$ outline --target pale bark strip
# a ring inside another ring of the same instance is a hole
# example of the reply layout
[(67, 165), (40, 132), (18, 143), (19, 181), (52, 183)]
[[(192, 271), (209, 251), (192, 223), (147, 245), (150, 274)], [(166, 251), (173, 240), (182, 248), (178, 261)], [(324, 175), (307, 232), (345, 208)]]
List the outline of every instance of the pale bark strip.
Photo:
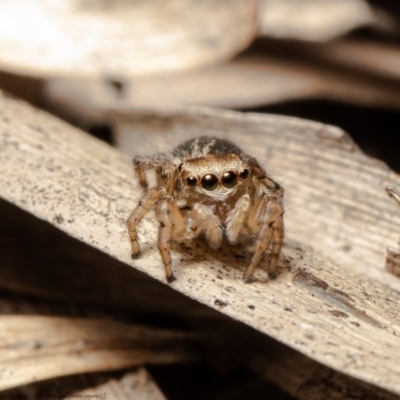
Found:
[[(215, 252), (197, 242), (189, 249), (176, 249), (173, 253), (174, 268), (177, 279), (171, 286), (186, 295), (241, 321), (322, 363), (345, 373), (400, 394), (400, 317), (398, 312), (399, 294), (382, 284), (387, 278), (383, 271), (386, 247), (397, 240), (395, 229), (399, 224), (399, 218), (393, 218), (393, 207), (383, 190), (383, 186), (399, 184), (399, 178), (385, 166), (362, 155), (340, 130), (320, 124), (289, 118), (219, 111), (177, 111), (136, 114), (136, 129), (143, 144), (150, 133), (158, 132), (180, 134), (225, 134), (266, 161), (267, 171), (283, 182), (287, 195), (287, 208), (297, 207), (287, 213), (288, 240), (284, 249), (280, 275), (276, 281), (268, 281), (262, 268), (257, 271), (255, 283), (246, 286), (240, 279), (249, 258), (236, 259), (228, 248)], [(165, 278), (160, 258), (155, 246), (157, 225), (151, 214), (145, 218), (139, 230), (143, 255), (140, 260), (132, 262), (126, 228), (126, 219), (138, 200), (140, 191), (134, 179), (130, 160), (110, 147), (47, 115), (3, 96), (0, 100), (0, 185), (2, 197), (52, 224), (56, 215), (62, 215), (66, 223), (58, 226), (73, 236), (164, 282)], [(162, 138), (171, 146), (171, 137), (166, 134)], [(150, 139), (160, 142), (159, 136)], [(349, 317), (338, 318), (342, 313)]]
[[(217, 0), (207, 0), (200, 2), (182, 0), (133, 2), (119, 1), (112, 4), (96, 1), (82, 3), (59, 0), (56, 5), (49, 0), (16, 0), (12, 2), (1, 0), (0, 5), (0, 63), (1, 69), (32, 76), (44, 77), (65, 76), (90, 79), (97, 78), (116, 81), (134, 76), (179, 71), (225, 61), (249, 45), (256, 35), (258, 27), (256, 0), (232, 0), (228, 3)], [(10, 29), (9, 20), (21, 29)], [(35, 17), (26, 18), (26, 13)], [(29, 35), (33, 30), (36, 35)]]
[(30, 383), (65, 375), (88, 372), (113, 370), (142, 365), (146, 363), (153, 364), (187, 361), (193, 360), (195, 356), (187, 350), (179, 349), (173, 341), (181, 341), (188, 337), (185, 333), (158, 330), (144, 327), (118, 323), (109, 319), (85, 319), (61, 317), (29, 316), (11, 316), (0, 316), (0, 390), (3, 390)]
[(361, 0), (357, 1), (345, 0), (338, 2), (334, 2), (327, 0), (319, 0), (310, 2), (296, 1), (264, 0), (259, 0), (260, 35), (272, 37), (303, 40), (309, 42), (327, 42), (332, 39), (341, 36), (354, 29), (373, 23), (376, 17), (371, 6), (365, 1)]

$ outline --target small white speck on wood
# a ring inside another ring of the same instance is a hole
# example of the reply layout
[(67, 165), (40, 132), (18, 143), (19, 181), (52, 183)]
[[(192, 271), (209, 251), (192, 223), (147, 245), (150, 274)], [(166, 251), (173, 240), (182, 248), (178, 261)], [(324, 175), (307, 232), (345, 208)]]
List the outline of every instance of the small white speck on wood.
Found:
[[(287, 238), (277, 281), (268, 281), (263, 267), (256, 272), (257, 282), (247, 285), (240, 280), (248, 260), (235, 258), (229, 248), (214, 252), (197, 242), (189, 249), (174, 248), (173, 257), (177, 281), (171, 285), (174, 289), (262, 332), (320, 362), (346, 374), (400, 394), (400, 328), (398, 280), (384, 270), (385, 249), (397, 241), (396, 229), (400, 220), (382, 188), (399, 185), (399, 177), (383, 164), (365, 156), (341, 130), (322, 124), (290, 118), (215, 110), (181, 110), (137, 111), (131, 119), (121, 116), (121, 125), (137, 134), (129, 153), (136, 154), (140, 143), (154, 149), (154, 141), (163, 149), (171, 146), (177, 136), (210, 134), (228, 137), (261, 160), (269, 173), (286, 188)], [(126, 219), (137, 202), (140, 191), (134, 176), (129, 158), (107, 145), (58, 120), (17, 101), (0, 96), (0, 194), (2, 198), (53, 224), (56, 215), (62, 215), (66, 223), (58, 226), (70, 235), (165, 283), (161, 260), (156, 248), (157, 225), (151, 214), (145, 218), (139, 232), (142, 242), (143, 257), (132, 262), (126, 228)]]

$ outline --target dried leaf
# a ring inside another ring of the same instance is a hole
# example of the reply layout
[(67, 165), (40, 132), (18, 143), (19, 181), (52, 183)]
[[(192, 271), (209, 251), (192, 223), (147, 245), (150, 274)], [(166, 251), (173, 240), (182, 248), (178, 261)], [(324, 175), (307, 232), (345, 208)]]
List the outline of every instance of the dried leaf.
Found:
[(9, 316), (0, 316), (0, 390), (6, 389), (50, 378), (77, 373), (112, 370), (141, 365), (145, 363), (166, 363), (186, 361), (193, 359), (194, 355), (181, 347), (170, 345), (175, 340), (188, 338), (187, 334), (157, 330), (149, 328), (118, 323), (107, 319), (86, 319), (59, 317), (35, 316)]
[(0, 5), (0, 45), (2, 49), (0, 63), (2, 69), (41, 77), (56, 76), (108, 78), (112, 80), (132, 76), (181, 70), (220, 62), (230, 58), (249, 44), (256, 34), (257, 27), (256, 10), (256, 0), (233, 0), (228, 3), (212, 0), (194, 2), (185, 0), (132, 2), (121, 1), (113, 2), (92, 1), (88, 2), (71, 1), (17, 0), (13, 1), (1, 0)]

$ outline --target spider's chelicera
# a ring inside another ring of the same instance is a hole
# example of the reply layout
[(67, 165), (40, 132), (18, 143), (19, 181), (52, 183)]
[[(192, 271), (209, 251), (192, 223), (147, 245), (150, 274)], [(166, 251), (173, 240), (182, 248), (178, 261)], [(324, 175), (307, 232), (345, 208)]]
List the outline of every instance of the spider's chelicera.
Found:
[[(174, 149), (172, 153), (146, 157), (138, 156), (134, 158), (134, 165), (140, 184), (144, 191), (139, 203), (128, 219), (128, 228), (131, 242), (133, 259), (141, 256), (136, 229), (141, 220), (150, 209), (155, 208), (156, 216), (159, 223), (158, 246), (165, 269), (167, 281), (171, 283), (174, 279), (170, 252), (171, 240), (184, 241), (203, 235), (211, 248), (219, 248), (224, 237), (232, 244), (253, 242), (255, 250), (250, 263), (243, 275), (244, 282), (249, 282), (264, 253), (269, 252), (269, 277), (274, 278), (284, 235), (283, 220), (283, 189), (267, 175), (255, 158), (246, 154), (234, 144), (227, 140), (204, 136), (184, 142)], [(156, 186), (149, 188), (145, 172), (148, 168), (156, 171)]]

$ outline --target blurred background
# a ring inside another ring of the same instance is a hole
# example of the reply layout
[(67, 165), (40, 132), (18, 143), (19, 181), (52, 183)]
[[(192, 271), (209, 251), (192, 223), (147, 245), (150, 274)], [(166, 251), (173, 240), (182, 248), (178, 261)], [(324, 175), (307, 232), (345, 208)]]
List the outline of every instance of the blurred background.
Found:
[(0, 88), (28, 101), (124, 149), (125, 131), (112, 116), (115, 111), (131, 113), (137, 108), (179, 105), (194, 105), (290, 115), (332, 124), (345, 129), (367, 153), (385, 161), (396, 171), (400, 171), (398, 152), (400, 138), (398, 134), (400, 101), (400, 6), (397, 1), (336, 0), (233, 0), (222, 2), (209, 0), (198, 2), (179, 0), (164, 1), (89, 0), (85, 1), (1, 0), (0, 5)]
[[(138, 110), (178, 106), (200, 106), (293, 116), (322, 122), (343, 128), (366, 153), (385, 162), (395, 171), (400, 172), (400, 136), (398, 130), (400, 123), (400, 5), (399, 1), (357, 0), (205, 0), (197, 2), (190, 0), (0, 0), (0, 89), (51, 113), (130, 154), (134, 155), (135, 139), (127, 121)], [(202, 363), (188, 365), (174, 364), (167, 366), (149, 367), (152, 378), (168, 399), (259, 399), (263, 398), (286, 399), (294, 398), (247, 370), (236, 368), (223, 371)], [(69, 379), (52, 384), (53, 390), (104, 384), (109, 378), (122, 383), (123, 372), (112, 375)], [(179, 323), (161, 317), (159, 325), (181, 327)], [(130, 391), (106, 399), (131, 399)], [(45, 385), (35, 389), (38, 396), (50, 387)], [(41, 304), (28, 301), (38, 309), (47, 309)], [(117, 318), (123, 319), (127, 316), (121, 311)], [(21, 214), (20, 219), (26, 223), (28, 217)], [(61, 304), (57, 312), (66, 313)]]

